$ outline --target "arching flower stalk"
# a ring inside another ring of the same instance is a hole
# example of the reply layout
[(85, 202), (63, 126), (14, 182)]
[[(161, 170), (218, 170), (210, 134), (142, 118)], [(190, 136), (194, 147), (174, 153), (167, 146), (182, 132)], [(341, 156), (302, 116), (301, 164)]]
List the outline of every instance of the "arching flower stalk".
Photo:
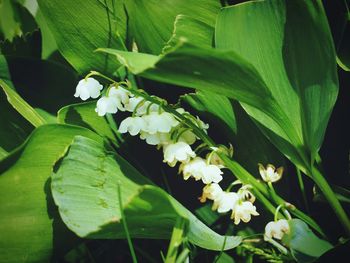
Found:
[[(222, 153), (232, 157), (233, 149), (231, 145), (230, 148), (223, 146), (213, 146), (204, 140), (205, 149), (209, 150), (205, 157), (200, 156), (199, 152), (194, 151), (191, 146), (199, 140), (198, 133), (206, 135), (209, 125), (205, 123), (197, 116), (193, 116), (182, 108), (174, 108), (166, 103), (166, 101), (157, 97), (148, 95), (146, 92), (132, 88), (130, 82), (123, 82), (117, 83), (97, 72), (92, 72), (86, 77), (90, 82), (90, 86), (82, 86), (80, 81), (77, 87), (77, 94), (84, 94), (84, 88), (91, 90), (101, 90), (99, 82), (91, 78), (92, 75), (98, 75), (109, 79), (112, 83), (101, 98), (97, 101), (96, 110), (99, 116), (103, 116), (108, 113), (114, 114), (120, 111), (126, 111), (133, 114), (120, 122), (119, 129), (119, 133), (128, 133), (132, 136), (138, 136), (147, 143), (155, 146), (163, 151), (164, 158), (163, 162), (167, 163), (171, 167), (175, 167), (179, 162), (179, 173), (182, 173), (185, 180), (192, 178), (205, 184), (200, 202), (204, 202), (208, 199), (213, 201), (213, 210), (217, 210), (220, 213), (226, 213), (231, 211), (231, 217), (236, 225), (242, 222), (249, 222), (252, 215), (256, 216), (259, 215), (253, 203), (255, 198), (249, 190), (247, 186), (242, 186), (238, 192), (229, 192), (223, 191), (219, 184), (223, 180), (223, 173), (222, 169), (226, 166), (217, 153)], [(97, 98), (96, 93), (89, 97)]]

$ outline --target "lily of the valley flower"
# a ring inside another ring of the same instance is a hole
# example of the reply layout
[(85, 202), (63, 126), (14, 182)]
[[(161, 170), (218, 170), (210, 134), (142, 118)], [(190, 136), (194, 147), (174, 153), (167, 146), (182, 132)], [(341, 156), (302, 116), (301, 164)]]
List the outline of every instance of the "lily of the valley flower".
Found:
[(234, 208), (231, 215), (231, 219), (234, 219), (234, 222), (237, 226), (239, 224), (241, 220), (246, 223), (250, 221), (251, 219), (251, 215), (258, 216), (259, 214), (256, 210), (256, 208), (251, 202), (247, 201), (242, 201), (244, 202), (238, 202)]
[(219, 184), (215, 183), (214, 183), (206, 185), (203, 189), (202, 196), (199, 198), (200, 202), (205, 203), (207, 199), (212, 200), (218, 199), (223, 192), (223, 191)]
[(179, 172), (183, 172), (184, 179), (187, 180), (190, 176), (194, 177), (195, 180), (202, 180), (204, 184), (216, 183), (220, 182), (223, 178), (222, 175), (223, 173), (218, 166), (207, 164), (206, 160), (203, 159), (199, 157), (194, 158), (194, 159), (187, 163), (183, 163), (180, 165)]
[(281, 179), (283, 172), (283, 167), (280, 167), (276, 169), (272, 164), (268, 164), (265, 169), (265, 167), (261, 164), (258, 164), (259, 168), (259, 172), (262, 178), (265, 182), (270, 182), (272, 183), (277, 181)]
[(140, 117), (128, 117), (122, 121), (119, 128), (119, 132), (121, 133), (125, 133), (129, 132), (130, 134), (130, 135), (134, 136), (140, 133), (140, 131), (144, 129), (146, 127), (146, 123), (144, 119)]
[(231, 192), (222, 192), (222, 194), (216, 199), (214, 201), (212, 209), (215, 210), (217, 210), (218, 213), (225, 213), (231, 210), (235, 209), (236, 205), (239, 200), (239, 197), (237, 193)]
[(126, 105), (125, 103), (125, 110), (130, 112), (134, 112), (136, 109), (135, 115), (137, 116), (141, 116), (147, 113), (147, 108), (149, 112), (156, 112), (159, 110), (159, 106), (156, 104), (149, 105), (152, 103), (148, 101), (143, 100), (145, 99), (141, 97), (132, 97), (132, 99), (131, 97)]
[(146, 126), (144, 131), (150, 133), (150, 134), (154, 134), (158, 132), (167, 133), (169, 133), (173, 127), (177, 126), (179, 123), (171, 113), (165, 112), (160, 113), (156, 112), (151, 112), (150, 114), (146, 115), (143, 116), (143, 117), (146, 123)]
[(124, 105), (128, 104), (129, 102), (129, 97), (130, 97), (134, 96), (127, 90), (121, 86), (115, 87), (116, 86), (112, 86), (109, 90), (108, 92), (108, 96), (117, 98), (121, 103), (118, 106), (118, 108), (122, 111), (124, 111), (125, 110)]
[(122, 106), (120, 102), (116, 97), (110, 96), (102, 96), (97, 102), (95, 110), (98, 114), (99, 116), (103, 116), (107, 113), (111, 113), (113, 114), (117, 112), (119, 107), (120, 109)]
[(265, 228), (265, 234), (264, 238), (267, 239), (275, 238), (276, 239), (280, 240), (282, 239), (284, 234), (289, 233), (289, 226), (288, 221), (284, 219), (281, 219), (275, 222), (276, 221), (273, 221), (268, 223)]
[(164, 148), (164, 162), (168, 163), (170, 167), (174, 167), (178, 161), (181, 162), (189, 162), (191, 158), (193, 158), (197, 155), (192, 151), (191, 147), (187, 144), (183, 142), (177, 142), (177, 143), (166, 145)]
[(103, 87), (98, 81), (93, 78), (88, 78), (80, 80), (76, 88), (76, 91), (74, 95), (75, 97), (79, 97), (84, 101), (90, 98), (97, 98), (100, 96), (100, 92), (103, 88)]
[(152, 134), (142, 131), (140, 133), (140, 138), (146, 141), (147, 144), (152, 145), (164, 146), (170, 144), (171, 142), (171, 137), (169, 133), (161, 133), (159, 132)]

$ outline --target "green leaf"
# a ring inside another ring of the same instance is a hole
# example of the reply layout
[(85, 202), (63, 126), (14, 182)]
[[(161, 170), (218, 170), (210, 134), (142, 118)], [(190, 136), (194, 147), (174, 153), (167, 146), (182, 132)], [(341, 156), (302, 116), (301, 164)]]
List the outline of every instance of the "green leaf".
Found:
[(231, 133), (237, 133), (237, 127), (235, 115), (230, 101), (227, 97), (217, 94), (213, 92), (205, 91), (199, 91), (195, 94), (188, 94), (182, 97), (182, 101), (183, 100), (196, 110), (202, 112), (207, 112), (214, 116), (213, 119), (217, 118), (227, 125)]
[[(153, 185), (148, 179), (144, 177), (133, 167), (118, 155), (105, 149), (103, 144), (80, 136), (75, 138), (64, 158), (57, 163), (52, 178), (52, 189), (55, 202), (58, 206), (61, 217), (68, 227), (81, 237), (110, 239), (125, 238), (125, 233), (122, 226), (117, 193), (118, 186), (120, 184), (122, 204), (131, 237), (138, 238), (150, 238), (165, 239), (170, 238), (173, 227), (178, 217), (183, 217), (187, 222), (187, 236), (189, 241), (201, 247), (214, 250), (221, 250), (225, 238), (214, 232), (200, 221), (191, 213), (162, 189)], [(241, 237), (227, 237), (225, 249), (233, 248), (240, 243)]]
[(58, 115), (58, 122), (64, 124), (69, 124), (81, 126), (89, 129), (93, 131), (102, 136), (105, 136), (110, 139), (114, 141), (116, 140), (115, 136), (108, 123), (105, 118), (98, 116), (95, 110), (96, 106), (96, 102), (86, 102), (84, 103), (80, 103), (66, 106), (59, 110)]
[[(106, 1), (108, 5), (106, 7), (103, 1), (89, 0), (77, 0), (73, 1), (65, 0), (38, 0), (39, 7), (51, 32), (54, 37), (59, 50), (67, 60), (79, 73), (83, 74), (93, 69), (102, 71), (112, 73), (117, 69), (118, 65), (116, 62), (108, 58), (108, 56), (94, 53), (95, 50), (100, 47), (117, 47), (122, 48), (123, 46), (115, 32), (121, 33), (119, 29), (120, 24), (114, 21), (124, 16), (120, 13), (123, 9), (113, 10), (112, 1)], [(116, 1), (118, 7), (122, 1)]]
[(299, 219), (293, 219), (288, 221), (290, 229), (290, 233), (284, 235), (282, 241), (283, 243), (291, 249), (293, 255), (297, 260), (299, 262), (312, 262), (333, 247), (331, 244), (324, 240), (318, 238), (310, 229), (306, 223)]
[(131, 52), (126, 52), (113, 49), (99, 49), (99, 51), (105, 52), (116, 55), (119, 62), (128, 67), (132, 73), (148, 78), (162, 82), (209, 91), (219, 91), (221, 95), (241, 100), (245, 103), (267, 108), (271, 105), (265, 103), (273, 96), (252, 66), (233, 52), (218, 50), (210, 48), (200, 48), (187, 43), (183, 40), (170, 52), (162, 56), (157, 56), (148, 54)]
[(54, 163), (60, 158), (75, 135), (83, 135), (95, 140), (101, 140), (101, 138), (92, 132), (83, 128), (65, 125), (56, 125), (43, 125), (36, 129), (24, 145), (18, 150), (5, 159), (0, 162), (0, 230), (1, 234), (0, 245), (0, 262), (48, 262), (54, 252), (57, 256), (66, 253), (71, 247), (72, 243), (76, 238), (72, 240), (72, 236), (59, 218), (57, 210), (53, 203), (50, 188), (50, 183), (49, 179)]
[[(332, 39), (324, 12), (320, 1), (279, 1), (262, 1), (250, 2), (222, 9), (218, 17), (216, 28), (216, 46), (221, 49), (229, 49), (238, 53), (255, 67), (263, 79), (274, 98), (283, 110), (285, 118), (294, 125), (285, 128), (285, 123), (272, 120), (261, 113), (262, 109), (257, 110), (249, 105), (243, 106), (253, 118), (257, 120), (269, 137), (287, 156), (295, 154), (288, 147), (288, 141), (295, 147), (300, 147), (300, 141), (294, 139), (299, 137), (306, 153), (314, 158), (323, 140), (326, 126), (338, 93), (338, 83), (336, 71), (335, 54)], [(288, 137), (281, 136), (280, 129), (287, 132)], [(290, 137), (294, 133), (296, 138)], [(288, 156), (297, 159), (297, 156)]]
[(45, 120), (25, 101), (11, 88), (2, 80), (0, 78), (0, 86), (6, 94), (8, 102), (27, 120), (35, 127), (45, 124)]
[[(175, 20), (176, 16), (181, 15), (189, 16), (193, 19), (201, 21), (205, 24), (214, 25), (217, 13), (219, 12), (220, 6), (220, 1), (204, 0), (178, 0), (175, 2), (171, 0), (158, 1), (138, 0), (125, 1), (125, 6), (128, 14), (130, 34), (134, 37), (136, 43), (139, 51), (154, 54), (159, 54), (172, 35)], [(195, 31), (191, 32), (196, 34)]]
[(189, 16), (182, 15), (178, 15), (174, 23), (174, 31), (172, 36), (163, 49), (162, 53), (167, 53), (165, 52), (171, 51), (171, 48), (175, 47), (181, 39), (186, 39), (186, 41), (197, 46), (212, 47), (214, 34), (214, 26), (202, 21)]

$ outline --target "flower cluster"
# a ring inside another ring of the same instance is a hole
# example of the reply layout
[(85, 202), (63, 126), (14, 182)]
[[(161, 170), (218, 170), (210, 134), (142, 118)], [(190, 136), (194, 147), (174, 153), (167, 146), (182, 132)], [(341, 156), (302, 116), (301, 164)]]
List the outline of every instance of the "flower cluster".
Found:
[[(248, 190), (249, 186), (243, 186), (236, 192), (231, 192), (223, 191), (218, 183), (223, 180), (223, 171), (224, 165), (218, 154), (219, 152), (230, 154), (231, 150), (224, 147), (212, 147), (205, 158), (198, 156), (191, 146), (199, 139), (193, 131), (193, 127), (200, 130), (205, 133), (209, 126), (197, 117), (193, 116), (182, 108), (177, 108), (175, 114), (165, 111), (161, 104), (161, 99), (158, 104), (148, 100), (139, 92), (132, 92), (127, 88), (120, 85), (112, 84), (101, 98), (97, 101), (97, 105), (95, 110), (99, 116), (103, 116), (107, 113), (115, 114), (118, 110), (133, 113), (121, 122), (119, 128), (119, 132), (123, 134), (128, 133), (132, 136), (138, 136), (147, 143), (163, 150), (164, 160), (170, 167), (176, 166), (179, 162), (179, 173), (183, 173), (183, 178), (186, 180), (192, 177), (197, 181), (201, 181), (205, 184), (200, 202), (204, 202), (208, 199), (213, 201), (213, 210), (217, 210), (220, 213), (226, 213), (231, 211), (231, 217), (236, 225), (242, 221), (246, 222), (250, 221), (252, 215), (259, 216), (253, 203), (255, 199), (251, 192)], [(80, 81), (76, 90), (75, 96), (85, 100), (89, 98), (98, 98), (102, 89), (102, 85), (92, 78), (87, 78)], [(192, 125), (185, 124), (179, 116), (187, 119)]]

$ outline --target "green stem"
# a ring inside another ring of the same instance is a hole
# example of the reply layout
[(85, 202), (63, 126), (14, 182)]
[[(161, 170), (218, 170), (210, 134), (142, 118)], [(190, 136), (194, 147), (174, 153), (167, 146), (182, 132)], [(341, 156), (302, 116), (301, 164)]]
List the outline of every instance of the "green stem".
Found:
[(123, 208), (122, 203), (121, 190), (119, 182), (118, 185), (118, 197), (120, 212), (123, 225), (129, 247), (132, 258), (133, 263), (137, 263), (136, 253), (135, 252), (131, 239), (130, 233), (129, 233), (127, 224), (126, 219)]
[(310, 175), (313, 179), (322, 192), (324, 196), (334, 211), (346, 232), (347, 236), (350, 236), (350, 221), (346, 213), (341, 205), (339, 201), (336, 197), (333, 191), (327, 181), (316, 167), (313, 167)]
[(306, 211), (309, 212), (309, 208), (306, 195), (305, 190), (305, 188), (302, 176), (300, 169), (299, 169), (296, 167), (297, 174), (299, 186), (301, 191), (304, 204)]
[(179, 247), (182, 243), (184, 233), (184, 229), (186, 224), (186, 220), (184, 218), (180, 217), (179, 217), (176, 222), (175, 226), (174, 226), (169, 246), (167, 254), (165, 259), (165, 263), (175, 263), (176, 261), (177, 256)]

